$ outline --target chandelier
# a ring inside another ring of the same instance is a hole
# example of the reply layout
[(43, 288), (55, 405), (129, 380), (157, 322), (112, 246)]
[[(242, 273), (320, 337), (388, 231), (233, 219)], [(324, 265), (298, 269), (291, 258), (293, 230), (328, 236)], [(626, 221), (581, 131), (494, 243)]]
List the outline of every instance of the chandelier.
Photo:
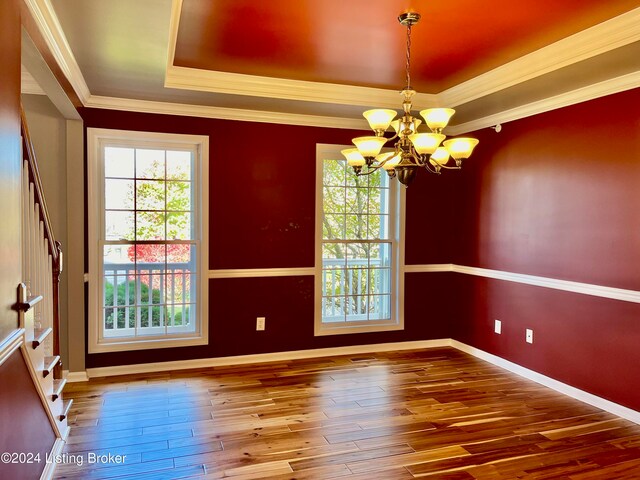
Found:
[[(403, 113), (399, 119), (395, 119), (397, 112), (389, 109), (372, 109), (363, 113), (375, 135), (353, 138), (353, 142), (356, 147), (341, 151), (358, 176), (371, 174), (381, 168), (392, 178), (396, 177), (403, 185), (408, 186), (415, 178), (418, 168), (425, 168), (429, 173), (440, 174), (442, 169), (460, 169), (464, 159), (468, 158), (479, 141), (473, 138), (454, 138), (447, 140), (443, 132), (455, 110), (448, 108), (432, 108), (420, 111), (430, 132), (426, 133), (419, 132), (418, 128), (423, 121), (411, 114), (412, 98), (417, 92), (411, 87), (410, 70), (411, 29), (420, 19), (420, 14), (415, 12), (405, 12), (398, 17), (398, 21), (406, 28), (406, 85), (401, 92), (403, 99), (402, 105)], [(394, 151), (381, 153), (385, 144), (393, 141)], [(396, 134), (391, 137), (384, 136), (390, 126)], [(449, 165), (451, 157), (455, 164)]]

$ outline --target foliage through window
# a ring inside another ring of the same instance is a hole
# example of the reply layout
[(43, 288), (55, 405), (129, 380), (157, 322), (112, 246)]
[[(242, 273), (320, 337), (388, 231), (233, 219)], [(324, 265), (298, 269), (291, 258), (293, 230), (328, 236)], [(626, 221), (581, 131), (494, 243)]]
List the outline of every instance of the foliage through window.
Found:
[(97, 341), (122, 341), (151, 340), (168, 337), (199, 336), (200, 328), (198, 320), (202, 306), (199, 289), (201, 282), (202, 232), (199, 194), (202, 190), (198, 170), (201, 165), (198, 145), (133, 139), (103, 138), (97, 147), (99, 179), (96, 183), (99, 192), (100, 234), (98, 241), (99, 268), (101, 272), (98, 290), (101, 322)]
[(336, 155), (320, 159), (321, 177), (319, 203), (321, 207), (319, 211), (321, 254), (321, 270), (319, 274), (320, 320), (315, 329), (325, 332), (372, 326), (397, 327), (396, 302), (396, 266), (393, 260), (396, 249), (397, 195), (384, 170), (371, 175), (357, 177), (343, 159), (333, 159)]

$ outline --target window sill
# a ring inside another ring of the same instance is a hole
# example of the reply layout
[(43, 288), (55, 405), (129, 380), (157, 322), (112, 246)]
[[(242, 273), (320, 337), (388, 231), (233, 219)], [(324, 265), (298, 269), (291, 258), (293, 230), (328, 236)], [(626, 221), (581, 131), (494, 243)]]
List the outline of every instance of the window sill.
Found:
[(369, 333), (404, 330), (404, 324), (395, 322), (394, 323), (390, 323), (370, 325), (357, 325), (337, 326), (329, 324), (329, 325), (316, 325), (314, 331), (314, 336), (323, 336), (347, 334)]
[(119, 338), (111, 340), (104, 340), (90, 345), (88, 354), (140, 350), (168, 348), (208, 345), (208, 338), (206, 335), (190, 336), (153, 338), (145, 339), (133, 339)]

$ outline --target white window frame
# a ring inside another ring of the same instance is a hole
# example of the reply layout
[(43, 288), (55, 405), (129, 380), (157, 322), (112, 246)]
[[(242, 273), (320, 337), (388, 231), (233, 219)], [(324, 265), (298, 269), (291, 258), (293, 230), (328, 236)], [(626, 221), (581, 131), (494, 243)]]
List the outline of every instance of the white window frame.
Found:
[[(208, 190), (209, 140), (208, 136), (175, 134), (107, 129), (87, 128), (88, 215), (89, 269), (88, 276), (89, 290), (88, 335), (88, 353), (97, 353), (201, 345), (208, 344), (208, 256), (209, 252), (208, 237), (208, 207), (209, 201)], [(128, 144), (135, 147), (166, 148), (187, 148), (195, 150), (195, 165), (193, 181), (195, 203), (193, 207), (195, 212), (194, 229), (197, 246), (197, 287), (195, 325), (195, 332), (181, 332), (177, 329), (171, 334), (148, 337), (106, 337), (102, 334), (103, 314), (101, 280), (103, 276), (102, 265), (103, 254), (99, 249), (101, 234), (103, 227), (103, 188), (104, 178), (103, 157), (104, 145), (114, 143)]]
[[(364, 322), (322, 323), (322, 277), (323, 261), (322, 257), (323, 235), (323, 160), (328, 159), (340, 159), (344, 158), (340, 151), (354, 145), (342, 145), (316, 144), (316, 186), (315, 245), (314, 332), (315, 336), (404, 330), (404, 242), (406, 193), (396, 180), (390, 180), (390, 196), (389, 213), (390, 217), (392, 277), (391, 296), (391, 319), (378, 321), (370, 320)], [(387, 172), (379, 172), (385, 176)]]

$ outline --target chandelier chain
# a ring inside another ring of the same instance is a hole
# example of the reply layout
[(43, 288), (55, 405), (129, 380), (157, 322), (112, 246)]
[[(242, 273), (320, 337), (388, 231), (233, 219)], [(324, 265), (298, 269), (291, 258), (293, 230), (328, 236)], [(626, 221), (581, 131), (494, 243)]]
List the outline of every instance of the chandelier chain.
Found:
[(407, 24), (407, 36), (406, 59), (406, 87), (408, 90), (411, 89), (410, 65), (411, 35), (411, 24)]

